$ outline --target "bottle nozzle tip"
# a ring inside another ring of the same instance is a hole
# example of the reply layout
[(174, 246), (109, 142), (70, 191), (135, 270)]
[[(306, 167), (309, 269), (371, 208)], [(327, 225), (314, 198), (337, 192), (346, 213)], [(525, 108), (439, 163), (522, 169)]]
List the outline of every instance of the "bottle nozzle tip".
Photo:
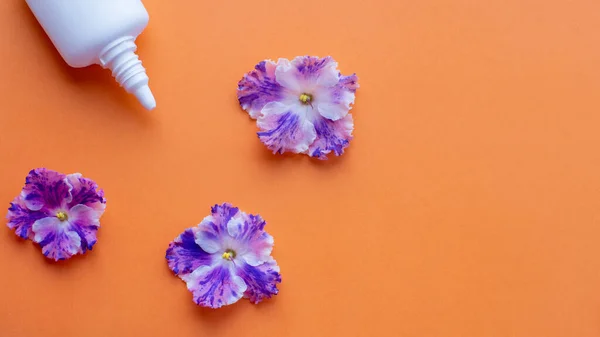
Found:
[(148, 85), (144, 85), (139, 88), (139, 89), (135, 91), (134, 95), (136, 96), (138, 100), (147, 110), (151, 110), (155, 108), (156, 106), (156, 101)]

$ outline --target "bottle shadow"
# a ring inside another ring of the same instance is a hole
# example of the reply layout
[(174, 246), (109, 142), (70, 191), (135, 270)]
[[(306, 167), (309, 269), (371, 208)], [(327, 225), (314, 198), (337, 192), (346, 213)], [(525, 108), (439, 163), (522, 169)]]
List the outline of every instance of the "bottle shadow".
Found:
[(124, 107), (128, 110), (134, 112), (130, 115), (147, 116), (147, 112), (141, 106), (133, 95), (128, 94), (124, 89), (120, 88), (109, 70), (104, 69), (98, 65), (94, 65), (82, 68), (74, 68), (69, 66), (63, 59), (25, 2), (21, 2), (18, 15), (22, 18), (22, 25), (19, 27), (26, 30), (29, 35), (36, 41), (36, 49), (34, 53), (42, 53), (45, 59), (51, 60), (51, 63), (58, 69), (60, 69), (58, 81), (65, 81), (77, 90), (88, 95), (92, 94), (105, 97), (104, 101), (111, 102), (115, 102), (114, 109), (106, 109), (102, 111), (112, 110), (115, 115), (124, 115), (122, 111), (113, 111), (118, 109)]

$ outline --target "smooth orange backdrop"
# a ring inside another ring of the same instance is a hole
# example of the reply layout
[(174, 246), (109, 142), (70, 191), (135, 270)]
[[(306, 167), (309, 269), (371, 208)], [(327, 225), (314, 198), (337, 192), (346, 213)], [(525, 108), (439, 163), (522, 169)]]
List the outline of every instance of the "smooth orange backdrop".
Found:
[[(149, 73), (159, 108), (147, 113), (100, 68), (72, 69), (65, 65), (22, 0), (4, 0), (0, 2), (0, 202), (5, 208), (18, 193), (30, 168), (47, 167), (67, 173), (78, 171), (98, 182), (109, 200), (96, 247), (90, 254), (61, 263), (49, 263), (34, 244), (17, 239), (7, 228), (0, 228), (0, 337), (130, 336), (257, 336), (574, 337), (600, 337), (600, 3), (596, 0), (559, 1), (525, 0), (380, 0), (227, 1), (145, 0), (152, 20), (139, 40), (139, 53)], [(361, 79), (355, 107), (355, 137), (345, 156), (322, 163), (303, 156), (272, 156), (256, 138), (256, 125), (236, 104), (236, 83), (261, 59), (305, 55), (333, 55), (345, 74), (356, 72)], [(169, 242), (186, 228), (198, 224), (214, 203), (230, 201), (249, 213), (261, 213), (276, 241), (275, 256), (283, 273), (280, 295), (257, 306), (246, 301), (215, 311), (196, 307), (184, 284), (168, 270), (163, 254)]]

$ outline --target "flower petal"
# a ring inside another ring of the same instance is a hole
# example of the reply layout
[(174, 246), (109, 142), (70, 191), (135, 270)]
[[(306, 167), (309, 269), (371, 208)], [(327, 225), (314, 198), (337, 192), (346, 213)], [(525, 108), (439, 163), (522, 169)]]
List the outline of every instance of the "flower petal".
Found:
[[(100, 225), (99, 220), (105, 209), (97, 210), (82, 204), (80, 204), (71, 208), (68, 213), (69, 218), (70, 230), (75, 232), (79, 235), (81, 242), (81, 253), (85, 253), (87, 250), (91, 250), (97, 241), (97, 232)], [(103, 206), (105, 204), (99, 204)]]
[(48, 217), (36, 221), (32, 226), (32, 230), (34, 234), (34, 241), (38, 243), (42, 248), (42, 251), (45, 256), (56, 261), (67, 259), (80, 252), (81, 242), (80, 236), (76, 232), (67, 230), (68, 222), (62, 222), (55, 217)]
[(303, 153), (307, 151), (310, 145), (316, 137), (316, 133), (313, 125), (309, 120), (299, 113), (300, 109), (305, 109), (307, 112), (310, 107), (292, 106), (287, 106), (278, 102), (273, 102), (266, 105), (262, 110), (263, 114), (258, 120), (257, 125), (264, 131), (258, 132), (259, 139), (274, 153), (282, 153), (286, 152)]
[(303, 85), (302, 80), (299, 73), (297, 68), (288, 60), (284, 58), (280, 58), (277, 63), (276, 72), (275, 70), (276, 81), (283, 87), (298, 95), (302, 93)]
[(342, 103), (333, 103), (327, 102), (319, 103), (317, 108), (321, 116), (331, 120), (336, 121), (348, 115), (349, 110), (351, 109), (350, 105), (354, 100), (354, 94), (352, 93), (346, 92), (342, 94), (345, 97), (341, 99)]
[(210, 254), (213, 254), (220, 250), (222, 245), (221, 236), (221, 230), (219, 226), (216, 222), (213, 216), (208, 216), (198, 225), (199, 229), (195, 234), (195, 242), (205, 251)]
[(98, 188), (97, 184), (92, 180), (84, 177), (79, 173), (66, 175), (66, 178), (68, 182), (72, 187), (71, 193), (72, 199), (68, 205), (69, 208), (79, 204), (82, 204), (102, 212), (104, 210), (106, 201), (102, 190)]
[(202, 266), (198, 268), (192, 273), (185, 278), (188, 288), (193, 293), (194, 301), (199, 305), (212, 308), (217, 308), (237, 302), (243, 295), (247, 288), (246, 284), (242, 278), (232, 273), (228, 265), (232, 265), (229, 261), (228, 264), (216, 264), (212, 266)]
[(248, 264), (252, 266), (257, 266), (268, 260), (273, 249), (274, 242), (273, 237), (264, 231), (264, 227), (267, 223), (259, 216), (242, 214), (245, 215), (239, 219), (234, 218), (228, 222), (228, 233), (236, 242), (241, 249), (238, 253), (241, 258)]
[(258, 266), (252, 266), (248, 264), (241, 264), (236, 271), (238, 276), (242, 278), (247, 285), (247, 289), (244, 296), (250, 299), (250, 301), (256, 304), (263, 300), (265, 298), (269, 298), (274, 295), (278, 294), (277, 284), (282, 282), (281, 281), (280, 269), (275, 260), (270, 257), (266, 262)]
[(170, 243), (166, 253), (166, 257), (170, 269), (176, 274), (181, 277), (189, 274), (199, 267), (205, 265), (211, 265), (213, 261), (213, 256), (204, 251), (195, 241), (194, 229), (187, 229), (172, 242)]
[(239, 208), (235, 207), (227, 202), (222, 204), (217, 204), (211, 207), (211, 211), (212, 215), (215, 220), (219, 225), (220, 230), (225, 231), (228, 221), (239, 213)]
[(336, 87), (338, 88), (347, 90), (353, 93), (355, 93), (359, 86), (358, 82), (358, 78), (356, 74), (355, 74), (348, 76), (344, 76), (340, 75), (339, 82), (337, 86)]
[(262, 109), (267, 103), (281, 99), (283, 87), (277, 82), (275, 77), (276, 63), (270, 60), (265, 60), (256, 65), (254, 70), (245, 75), (239, 82), (237, 93), (239, 102), (242, 108), (248, 112), (251, 117), (255, 119), (259, 117)]
[(7, 224), (10, 229), (14, 229), (16, 234), (23, 239), (32, 238), (33, 234), (31, 228), (34, 222), (49, 215), (48, 213), (41, 210), (37, 211), (33, 211), (27, 208), (21, 197), (17, 197), (10, 205), (7, 216), (8, 222)]
[(226, 227), (229, 220), (239, 212), (239, 209), (225, 203), (221, 205), (216, 205), (211, 208), (212, 213), (213, 214), (207, 217), (198, 225), (198, 229), (195, 233), (195, 242), (205, 251), (210, 254), (214, 254), (222, 249), (224, 237), (226, 235), (227, 227)]
[(337, 84), (328, 91), (324, 90), (322, 91), (322, 95), (317, 98), (317, 108), (321, 116), (336, 121), (346, 116), (355, 100), (355, 96), (356, 88), (358, 88), (358, 79), (356, 75), (348, 76), (344, 76), (338, 75), (339, 79)]
[(63, 207), (70, 202), (72, 197), (70, 193), (71, 187), (68, 183), (64, 174), (43, 168), (31, 170), (26, 179), (26, 184), (21, 194), (26, 206), (30, 209), (36, 211), (45, 208), (52, 210)]
[(290, 63), (297, 71), (297, 76), (301, 78), (303, 82), (313, 87), (319, 87), (323, 88), (335, 86), (339, 81), (339, 72), (337, 68), (338, 66), (337, 62), (330, 56), (322, 58), (311, 56), (301, 56), (296, 58)]
[(338, 156), (342, 154), (352, 138), (353, 124), (353, 119), (351, 114), (337, 121), (332, 121), (324, 118), (320, 118), (315, 121), (315, 128), (317, 135), (315, 140), (310, 147), (309, 152), (312, 157), (316, 157), (320, 159), (327, 159), (327, 155), (332, 151)]

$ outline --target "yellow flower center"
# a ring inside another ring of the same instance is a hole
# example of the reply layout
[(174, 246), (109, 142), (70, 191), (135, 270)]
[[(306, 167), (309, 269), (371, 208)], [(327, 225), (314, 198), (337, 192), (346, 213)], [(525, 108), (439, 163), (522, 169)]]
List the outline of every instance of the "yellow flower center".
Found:
[(68, 218), (67, 214), (65, 212), (61, 211), (60, 211), (56, 213), (56, 217), (61, 221), (66, 221)]
[(228, 260), (232, 260), (236, 255), (235, 251), (228, 249), (222, 254), (222, 258)]
[(300, 95), (299, 100), (304, 104), (310, 104), (313, 98), (314, 97), (310, 94), (308, 94), (304, 93)]

